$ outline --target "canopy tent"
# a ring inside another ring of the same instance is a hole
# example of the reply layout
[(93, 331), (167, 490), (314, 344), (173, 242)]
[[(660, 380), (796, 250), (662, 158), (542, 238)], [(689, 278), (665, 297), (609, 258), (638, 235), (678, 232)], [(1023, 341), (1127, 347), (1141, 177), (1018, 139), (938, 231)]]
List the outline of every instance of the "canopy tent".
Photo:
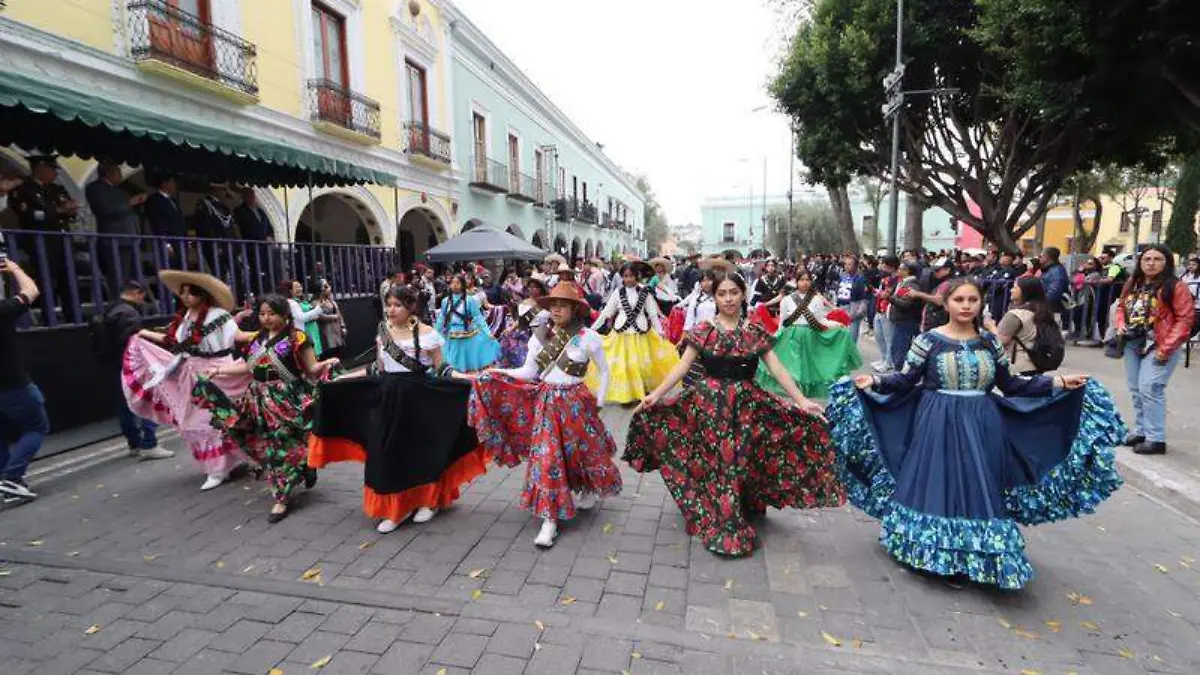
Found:
[(284, 139), (275, 140), (252, 137), (154, 113), (146, 109), (54, 85), (22, 75), (0, 70), (0, 145), (14, 145), (87, 158), (101, 156), (147, 169), (248, 185), (273, 186), (318, 186), (369, 183), (388, 185), (396, 183), (394, 175), (295, 148)]
[(545, 257), (546, 252), (505, 231), (501, 231), (485, 226), (480, 226), (460, 234), (425, 252), (425, 259), (432, 263), (493, 259), (540, 261)]

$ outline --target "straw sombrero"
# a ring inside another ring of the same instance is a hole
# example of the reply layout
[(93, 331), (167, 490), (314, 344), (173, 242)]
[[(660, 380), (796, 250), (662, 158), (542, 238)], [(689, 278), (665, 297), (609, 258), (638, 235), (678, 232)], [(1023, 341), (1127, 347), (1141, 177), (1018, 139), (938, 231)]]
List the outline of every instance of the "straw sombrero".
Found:
[(735, 270), (735, 266), (729, 261), (723, 257), (717, 256), (703, 259), (699, 261), (698, 266), (702, 269), (714, 269), (719, 271), (728, 272)]
[(161, 281), (177, 296), (181, 295), (181, 290), (184, 285), (200, 288), (207, 292), (211, 297), (215, 306), (230, 312), (235, 306), (235, 298), (229, 287), (219, 279), (210, 275), (198, 272), (175, 270), (162, 270), (158, 274)]
[(552, 262), (560, 264), (567, 264), (567, 261), (565, 257), (559, 254), (555, 253), (551, 253), (544, 258), (543, 262), (549, 263)]
[(561, 274), (565, 273), (578, 274), (580, 270), (571, 267), (564, 261), (559, 263), (558, 267), (552, 272), (555, 274)]
[(668, 274), (672, 272), (674, 269), (675, 264), (673, 260), (665, 257), (655, 257), (648, 261), (649, 265), (653, 268), (661, 265), (667, 268)]
[(551, 290), (549, 294), (535, 300), (541, 309), (549, 309), (549, 306), (552, 301), (569, 301), (577, 304), (577, 311), (591, 311), (591, 307), (583, 297), (578, 288), (574, 283), (559, 283)]

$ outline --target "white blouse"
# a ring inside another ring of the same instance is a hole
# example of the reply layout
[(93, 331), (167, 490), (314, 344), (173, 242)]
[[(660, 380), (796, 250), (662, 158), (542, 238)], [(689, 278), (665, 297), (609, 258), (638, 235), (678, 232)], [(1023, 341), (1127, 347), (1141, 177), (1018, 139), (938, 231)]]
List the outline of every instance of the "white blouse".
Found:
[[(207, 353), (221, 352), (233, 348), (239, 328), (231, 316), (221, 328), (207, 335), (201, 342), (199, 346), (200, 351)], [(190, 310), (178, 326), (175, 336), (177, 342), (181, 343), (185, 342), (194, 325), (195, 314)], [(205, 318), (205, 327), (224, 316), (228, 316), (228, 312), (219, 308), (209, 308)]]
[[(433, 364), (432, 350), (442, 347), (444, 340), (437, 331), (432, 330), (420, 333), (421, 353), (418, 361), (430, 368)], [(376, 341), (377, 346), (378, 362), (382, 371), (390, 373), (407, 373), (411, 371), (392, 357), (383, 347), (382, 340), (377, 336)], [(413, 339), (394, 340), (401, 350), (410, 357), (417, 358)]]
[(593, 325), (593, 330), (603, 324), (608, 320), (615, 318), (614, 325), (614, 330), (619, 326), (625, 326), (624, 332), (645, 332), (651, 328), (660, 335), (663, 331), (661, 323), (661, 315), (653, 292), (647, 298), (642, 312), (631, 321), (625, 315), (625, 311), (620, 299), (620, 294), (624, 293), (630, 308), (636, 308), (640, 286), (636, 286), (631, 288), (622, 286), (610, 296), (596, 321)]
[[(599, 381), (599, 390), (595, 393), (598, 400), (603, 406), (609, 383), (609, 370), (603, 349), (603, 341), (600, 335), (589, 329), (585, 329), (581, 334), (572, 338), (566, 348), (567, 357), (573, 362), (582, 363), (590, 360), (595, 364)], [(513, 369), (502, 369), (498, 371), (517, 379), (528, 381), (538, 380), (541, 374), (537, 363), (537, 359), (544, 347), (536, 335), (531, 337), (525, 362), (521, 367)], [(541, 381), (557, 385), (574, 385), (583, 382), (585, 378), (572, 376), (562, 371), (555, 362), (544, 376), (540, 377)]]
[[(820, 293), (814, 295), (809, 305), (810, 310), (820, 323), (827, 327), (841, 326), (840, 324), (827, 320), (826, 317), (833, 307)], [(788, 293), (780, 303), (780, 322), (779, 331), (784, 330), (783, 321), (790, 317), (798, 306), (793, 293)], [(804, 319), (798, 318), (796, 324)]]
[(302, 308), (300, 304), (297, 300), (289, 298), (288, 301), (292, 315), (294, 328), (301, 331), (305, 330), (305, 324), (310, 321), (314, 321), (323, 315), (324, 311), (319, 304), (314, 306), (306, 312)]
[(689, 331), (706, 321), (712, 321), (716, 315), (715, 301), (712, 297), (696, 289), (684, 301), (684, 330)]
[(530, 328), (536, 328), (545, 325), (550, 317), (549, 311), (540, 309), (535, 302), (523, 302), (517, 306), (517, 310), (519, 317), (524, 317), (530, 312), (536, 312), (530, 322)]

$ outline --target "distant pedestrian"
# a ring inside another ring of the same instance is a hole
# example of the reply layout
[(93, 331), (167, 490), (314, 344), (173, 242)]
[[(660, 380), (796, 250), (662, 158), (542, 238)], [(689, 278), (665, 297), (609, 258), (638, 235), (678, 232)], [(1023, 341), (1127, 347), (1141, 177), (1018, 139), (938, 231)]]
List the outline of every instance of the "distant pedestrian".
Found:
[(42, 393), (29, 377), (23, 355), (18, 346), (16, 323), (27, 313), (40, 294), (37, 285), (14, 261), (6, 258), (0, 265), (0, 273), (11, 275), (16, 282), (17, 294), (0, 301), (0, 466), (4, 467), (3, 477), (0, 481), (0, 493), (6, 502), (35, 499), (37, 495), (29, 489), (24, 477), (29, 463), (39, 450), (50, 427)]

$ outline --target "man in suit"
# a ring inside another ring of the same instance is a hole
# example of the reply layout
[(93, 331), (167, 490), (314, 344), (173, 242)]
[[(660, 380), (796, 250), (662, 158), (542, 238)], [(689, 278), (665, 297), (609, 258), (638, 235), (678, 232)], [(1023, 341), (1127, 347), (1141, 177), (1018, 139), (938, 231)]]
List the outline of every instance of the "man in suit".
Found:
[(157, 237), (169, 238), (169, 241), (156, 241), (155, 246), (166, 253), (165, 266), (174, 269), (182, 269), (181, 257), (188, 232), (188, 224), (178, 201), (178, 191), (176, 179), (168, 174), (155, 177), (154, 184), (156, 191), (149, 196), (143, 206), (143, 211), (148, 223), (150, 233)]
[(120, 164), (109, 160), (101, 160), (98, 169), (98, 178), (86, 187), (85, 194), (89, 206), (95, 216), (97, 234), (113, 236), (100, 236), (98, 243), (101, 268), (106, 278), (109, 298), (116, 298), (120, 293), (123, 282), (128, 279), (137, 279), (141, 271), (137, 269), (137, 260), (135, 250), (139, 244), (140, 220), (134, 209), (146, 200), (146, 194), (131, 195), (120, 187), (123, 180)]
[[(198, 203), (193, 216), (197, 236), (203, 238), (228, 240), (238, 238), (232, 212), (224, 201), (227, 191), (225, 184), (211, 183), (208, 194)], [(207, 241), (201, 243), (203, 254), (208, 265), (210, 274), (220, 277), (228, 275), (229, 261), (221, 255), (228, 244), (224, 242)]]
[(269, 253), (268, 248), (262, 244), (272, 232), (271, 222), (266, 212), (257, 202), (257, 195), (253, 188), (246, 187), (241, 190), (242, 202), (233, 212), (234, 219), (243, 240), (247, 242), (245, 246), (245, 263), (250, 275), (250, 291), (257, 293), (262, 289), (270, 289), (270, 281), (261, 279), (266, 258)]

